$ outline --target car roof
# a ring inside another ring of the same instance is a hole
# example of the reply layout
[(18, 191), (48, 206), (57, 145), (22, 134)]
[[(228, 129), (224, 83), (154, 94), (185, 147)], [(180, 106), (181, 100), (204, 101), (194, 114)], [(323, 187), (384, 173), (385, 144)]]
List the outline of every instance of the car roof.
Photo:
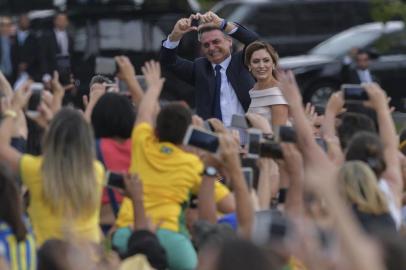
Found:
[(390, 21), (386, 22), (375, 22), (358, 25), (350, 28), (342, 32), (352, 31), (350, 32), (359, 31), (359, 32), (366, 31), (382, 31), (385, 33), (389, 33), (401, 30), (404, 28), (404, 22), (402, 21)]

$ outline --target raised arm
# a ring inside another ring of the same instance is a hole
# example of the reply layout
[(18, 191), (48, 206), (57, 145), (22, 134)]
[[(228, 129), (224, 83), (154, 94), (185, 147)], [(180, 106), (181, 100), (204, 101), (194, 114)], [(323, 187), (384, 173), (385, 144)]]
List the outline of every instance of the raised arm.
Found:
[(115, 57), (115, 59), (119, 67), (119, 72), (117, 75), (119, 79), (124, 81), (126, 84), (131, 95), (133, 103), (138, 106), (144, 94), (142, 89), (135, 76), (135, 70), (128, 57), (124, 56), (117, 56), (119, 57)]
[(233, 22), (228, 22), (222, 18), (221, 19), (218, 15), (211, 11), (210, 11), (200, 16), (204, 23), (211, 23), (222, 29), (224, 29), (223, 31), (240, 42), (247, 46), (248, 45), (253, 42), (259, 39), (259, 37), (256, 33), (251, 31), (247, 29), (243, 26)]
[(142, 71), (145, 77), (147, 84), (147, 90), (142, 99), (139, 105), (137, 117), (136, 121), (136, 125), (143, 122), (146, 122), (152, 125), (154, 124), (154, 120), (158, 110), (159, 106), (158, 101), (165, 79), (161, 77), (161, 72), (160, 63), (153, 61), (149, 61), (142, 67)]
[(177, 21), (172, 31), (168, 37), (163, 43), (160, 54), (160, 58), (159, 60), (163, 67), (174, 73), (178, 77), (182, 80), (192, 85), (194, 84), (194, 78), (193, 74), (194, 66), (194, 62), (185, 59), (177, 55), (177, 48), (180, 41), (186, 33), (197, 30), (197, 28), (191, 25), (192, 19), (197, 18), (196, 15), (191, 15), (191, 18), (183, 18)]
[(11, 138), (13, 134), (14, 127), (16, 123), (17, 113), (26, 105), (31, 94), (30, 88), (30, 84), (26, 83), (23, 87), (16, 92), (11, 100), (8, 98), (2, 98), (1, 104), (3, 119), (0, 123), (0, 160), (4, 161), (11, 167), (13, 171), (17, 172), (19, 167), (19, 162), (22, 155), (10, 145)]
[(376, 111), (379, 128), (380, 137), (384, 146), (384, 156), (386, 165), (386, 169), (384, 173), (384, 177), (390, 185), (393, 192), (394, 192), (398, 206), (400, 207), (402, 198), (403, 184), (400, 163), (398, 145), (398, 140), (394, 123), (392, 119), (385, 92), (380, 88), (378, 84), (373, 83), (364, 85), (369, 97), (371, 107)]
[(341, 91), (334, 93), (330, 98), (327, 104), (324, 118), (322, 128), (323, 135), (328, 137), (332, 137), (336, 135), (336, 131), (335, 124), (336, 117), (343, 109), (344, 105), (344, 101), (343, 96)]

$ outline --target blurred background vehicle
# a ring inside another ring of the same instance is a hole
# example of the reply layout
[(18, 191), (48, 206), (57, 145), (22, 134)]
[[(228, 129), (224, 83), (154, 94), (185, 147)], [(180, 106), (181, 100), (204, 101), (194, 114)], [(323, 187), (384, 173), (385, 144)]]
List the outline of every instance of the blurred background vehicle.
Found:
[(344, 64), (343, 59), (354, 48), (363, 49), (373, 53), (374, 58), (371, 64), (370, 69), (379, 79), (381, 85), (392, 99), (390, 104), (400, 111), (406, 112), (406, 90), (404, 86), (406, 82), (406, 34), (404, 23), (400, 21), (391, 21), (386, 23), (376, 22), (353, 27), (338, 34), (316, 46), (305, 55), (281, 58), (280, 63), (281, 67), (285, 69), (292, 69), (296, 75), (299, 84), (303, 92), (304, 100), (309, 101), (315, 104), (322, 104), (326, 102), (331, 94), (339, 89), (341, 82), (341, 72)]
[(238, 22), (256, 32), (266, 41), (272, 44), (276, 49), (280, 56), (303, 54), (319, 43), (325, 40), (335, 34), (352, 26), (372, 21), (371, 12), (371, 3), (367, 0), (259, 0), (232, 0), (230, 1), (222, 1), (215, 5), (212, 10), (229, 21)]

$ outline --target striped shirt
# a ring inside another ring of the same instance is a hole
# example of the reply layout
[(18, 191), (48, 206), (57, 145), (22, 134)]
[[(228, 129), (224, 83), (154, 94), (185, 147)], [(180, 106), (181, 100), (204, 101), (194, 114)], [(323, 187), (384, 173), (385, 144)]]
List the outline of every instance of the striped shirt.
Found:
[[(25, 240), (18, 242), (10, 226), (4, 222), (0, 220), (0, 257), (3, 257), (9, 265), (10, 270), (35, 270), (37, 266), (36, 255), (36, 248), (34, 238), (30, 226), (27, 226), (29, 229)], [(25, 223), (28, 224), (28, 222)]]

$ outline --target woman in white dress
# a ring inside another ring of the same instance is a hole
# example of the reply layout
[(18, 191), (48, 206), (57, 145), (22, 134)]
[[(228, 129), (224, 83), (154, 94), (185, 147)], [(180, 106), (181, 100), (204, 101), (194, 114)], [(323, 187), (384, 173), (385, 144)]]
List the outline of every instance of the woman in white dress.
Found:
[(276, 76), (276, 67), (278, 63), (278, 56), (272, 45), (259, 41), (255, 41), (246, 48), (245, 55), (245, 63), (253, 76), (256, 80), (255, 84), (249, 92), (251, 99), (251, 103), (248, 111), (254, 113), (260, 114), (269, 120), (272, 126), (286, 125), (288, 122), (288, 105), (277, 85), (278, 83)]

